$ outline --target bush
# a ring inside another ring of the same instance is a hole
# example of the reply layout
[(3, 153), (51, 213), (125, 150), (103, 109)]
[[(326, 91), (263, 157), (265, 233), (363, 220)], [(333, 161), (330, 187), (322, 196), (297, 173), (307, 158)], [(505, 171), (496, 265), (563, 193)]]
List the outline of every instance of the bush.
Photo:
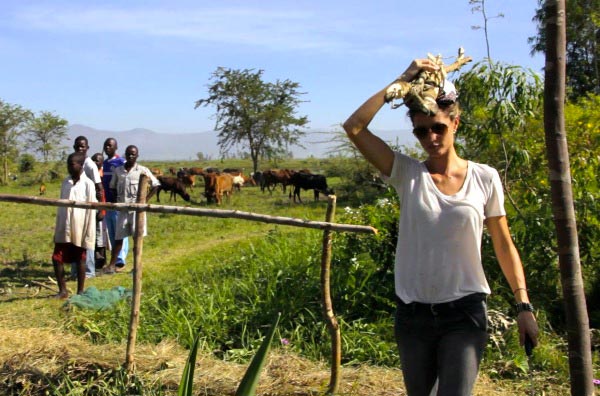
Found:
[(22, 154), (19, 158), (19, 172), (23, 173), (27, 173), (33, 171), (36, 164), (36, 161), (34, 156), (30, 154)]

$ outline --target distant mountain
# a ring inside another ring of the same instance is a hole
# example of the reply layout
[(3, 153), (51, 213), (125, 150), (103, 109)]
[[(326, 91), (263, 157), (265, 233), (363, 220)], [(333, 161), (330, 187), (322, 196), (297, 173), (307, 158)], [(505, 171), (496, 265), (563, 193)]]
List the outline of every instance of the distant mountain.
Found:
[[(119, 145), (118, 152), (122, 155), (126, 147), (131, 144), (135, 145), (139, 148), (141, 162), (151, 160), (159, 161), (180, 160), (193, 160), (197, 158), (197, 153), (202, 152), (207, 158), (219, 159), (219, 151), (217, 133), (212, 131), (193, 133), (160, 133), (144, 128), (137, 128), (125, 131), (114, 131), (102, 130), (79, 124), (74, 124), (69, 126), (68, 136), (69, 140), (62, 142), (66, 147), (71, 148), (76, 137), (82, 135), (88, 138), (90, 148), (89, 155), (102, 151), (102, 145), (106, 138), (112, 137), (116, 139)], [(304, 148), (295, 146), (290, 148), (296, 158), (306, 158), (312, 156), (318, 158), (325, 158), (336, 144), (333, 140), (334, 132), (321, 132), (309, 130), (301, 142)], [(377, 131), (376, 133), (383, 139), (394, 144), (413, 145), (414, 139), (410, 133), (394, 131)]]
[(72, 124), (68, 130), (69, 141), (64, 144), (71, 148), (75, 137), (82, 135), (88, 138), (90, 147), (89, 154), (102, 152), (102, 146), (105, 140), (110, 137), (115, 138), (119, 145), (119, 153), (123, 154), (126, 147), (131, 144), (136, 145), (139, 150), (141, 160), (158, 160), (162, 161), (175, 160), (188, 160), (197, 158), (196, 153), (200, 152), (218, 159), (217, 133), (209, 132), (182, 134), (172, 134), (158, 133), (148, 129), (140, 128), (124, 131), (113, 131), (101, 130), (78, 124)]

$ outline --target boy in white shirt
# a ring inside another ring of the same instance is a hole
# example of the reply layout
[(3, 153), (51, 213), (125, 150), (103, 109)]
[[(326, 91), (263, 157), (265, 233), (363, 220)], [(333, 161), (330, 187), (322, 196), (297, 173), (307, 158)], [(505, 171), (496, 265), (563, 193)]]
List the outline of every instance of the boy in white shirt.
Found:
[[(77, 294), (83, 293), (85, 277), (86, 249), (94, 249), (96, 232), (96, 210), (70, 207), (58, 207), (54, 237), (55, 246), (52, 258), (55, 273), (60, 291), (54, 298), (66, 299), (68, 295), (64, 270), (64, 263), (77, 262)], [(83, 170), (83, 166), (86, 157), (84, 153), (76, 152), (68, 156), (67, 165), (69, 176), (62, 182), (60, 198), (76, 201), (97, 202), (94, 183), (88, 179)]]

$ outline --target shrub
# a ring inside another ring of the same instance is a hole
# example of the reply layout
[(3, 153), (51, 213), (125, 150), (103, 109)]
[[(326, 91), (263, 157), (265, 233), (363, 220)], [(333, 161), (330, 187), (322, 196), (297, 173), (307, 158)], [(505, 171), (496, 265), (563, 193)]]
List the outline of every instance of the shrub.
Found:
[(22, 154), (19, 158), (19, 172), (23, 173), (27, 173), (33, 171), (36, 164), (36, 161), (34, 156), (30, 154)]

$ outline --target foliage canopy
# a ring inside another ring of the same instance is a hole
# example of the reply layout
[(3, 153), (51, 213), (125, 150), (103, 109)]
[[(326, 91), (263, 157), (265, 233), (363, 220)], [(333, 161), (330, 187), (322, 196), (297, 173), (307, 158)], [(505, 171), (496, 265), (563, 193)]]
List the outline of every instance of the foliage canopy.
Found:
[[(570, 0), (566, 2), (566, 32), (568, 39), (566, 45), (566, 64), (567, 86), (569, 99), (576, 99), (583, 96), (587, 93), (593, 93), (600, 94), (600, 0)], [(527, 39), (532, 46), (531, 53), (546, 53), (546, 14), (543, 1), (539, 0), (539, 6), (533, 19), (537, 22), (538, 34)]]
[(31, 145), (35, 151), (41, 154), (45, 163), (58, 153), (62, 148), (60, 145), (62, 141), (67, 135), (67, 129), (68, 121), (47, 111), (43, 111), (31, 120), (29, 125), (27, 143)]
[(25, 132), (28, 121), (33, 117), (31, 111), (25, 109), (18, 105), (10, 104), (0, 100), (0, 160), (2, 163), (2, 176), (0, 180), (1, 184), (6, 184), (8, 180), (9, 174), (8, 166), (12, 159), (18, 157), (19, 137)]
[(255, 71), (250, 69), (234, 70), (220, 67), (212, 74), (208, 98), (197, 100), (195, 107), (214, 105), (216, 109), (216, 123), (215, 128), (219, 133), (219, 145), (222, 153), (236, 145), (243, 143), (247, 144), (253, 164), (254, 171), (258, 170), (259, 158), (271, 158), (287, 151), (288, 145), (299, 144), (299, 139), (304, 133), (300, 128), (308, 123), (307, 116), (296, 116), (296, 108), (301, 102), (300, 97), (303, 93), (299, 91), (300, 85), (287, 79), (273, 83), (263, 81), (264, 70)]

